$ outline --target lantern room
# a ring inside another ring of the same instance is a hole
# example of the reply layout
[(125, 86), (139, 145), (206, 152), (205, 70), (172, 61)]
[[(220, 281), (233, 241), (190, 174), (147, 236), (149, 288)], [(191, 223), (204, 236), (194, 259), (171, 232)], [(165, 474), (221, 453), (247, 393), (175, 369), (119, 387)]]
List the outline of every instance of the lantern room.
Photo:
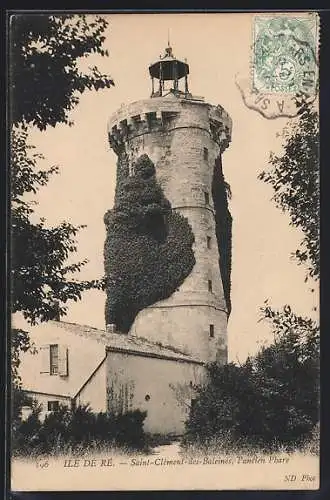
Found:
[[(159, 97), (171, 94), (179, 95), (184, 97), (189, 95), (188, 83), (189, 65), (185, 62), (178, 59), (173, 55), (172, 48), (169, 43), (165, 50), (165, 54), (159, 58), (159, 60), (149, 66), (149, 72), (152, 84), (152, 90), (151, 97)], [(181, 84), (181, 89), (179, 88)]]

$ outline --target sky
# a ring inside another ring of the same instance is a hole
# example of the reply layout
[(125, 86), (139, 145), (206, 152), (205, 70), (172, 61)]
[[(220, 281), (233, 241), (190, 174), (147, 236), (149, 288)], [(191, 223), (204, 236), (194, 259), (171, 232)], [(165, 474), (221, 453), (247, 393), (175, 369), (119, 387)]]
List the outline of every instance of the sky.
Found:
[[(276, 308), (289, 303), (298, 314), (313, 316), (313, 309), (318, 298), (304, 282), (305, 270), (289, 257), (302, 240), (300, 231), (289, 226), (290, 219), (274, 205), (271, 187), (257, 179), (258, 174), (269, 167), (269, 153), (279, 151), (281, 146), (279, 134), (288, 120), (284, 118), (266, 119), (257, 112), (246, 107), (235, 82), (237, 74), (248, 76), (251, 71), (252, 14), (112, 14), (106, 15), (109, 25), (104, 46), (110, 53), (108, 58), (94, 56), (81, 63), (91, 65), (97, 64), (100, 70), (111, 75), (115, 82), (115, 87), (97, 92), (86, 92), (81, 96), (79, 105), (69, 114), (75, 126), (59, 125), (44, 132), (32, 130), (29, 139), (46, 158), (45, 166), (59, 165), (61, 174), (52, 177), (48, 185), (40, 190), (35, 214), (45, 217), (48, 225), (55, 225), (64, 220), (88, 226), (79, 234), (77, 260), (87, 258), (89, 262), (80, 274), (81, 279), (93, 279), (103, 276), (103, 246), (105, 237), (104, 214), (113, 205), (116, 167), (116, 157), (109, 146), (107, 138), (107, 120), (121, 105), (149, 97), (152, 90), (147, 67), (164, 52), (169, 32), (174, 54), (179, 58), (186, 58), (190, 67), (189, 86), (192, 93), (213, 104), (221, 104), (230, 115), (233, 122), (232, 142), (223, 155), (223, 167), (226, 180), (231, 186), (232, 196), (230, 207), (233, 219), (232, 302), (232, 311), (228, 325), (229, 360), (242, 362), (250, 354), (254, 354), (261, 345), (272, 341), (272, 333), (268, 324), (260, 321), (260, 308), (266, 299)], [(82, 301), (71, 305), (65, 320), (103, 328), (105, 293), (98, 291), (89, 291), (84, 294)]]

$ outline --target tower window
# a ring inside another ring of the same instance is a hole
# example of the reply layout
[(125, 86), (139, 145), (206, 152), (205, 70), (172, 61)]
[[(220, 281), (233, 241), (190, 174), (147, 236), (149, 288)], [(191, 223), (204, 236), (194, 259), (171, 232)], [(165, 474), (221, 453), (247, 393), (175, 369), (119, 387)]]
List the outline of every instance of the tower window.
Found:
[(204, 160), (208, 160), (208, 149), (205, 147), (204, 146), (203, 152)]
[(209, 193), (205, 191), (204, 193), (205, 203), (206, 204), (208, 205), (209, 203)]
[(209, 236), (207, 236), (207, 248), (210, 249), (211, 247), (211, 237)]
[(209, 334), (210, 338), (214, 338), (214, 326), (215, 325), (211, 324), (209, 326)]
[(58, 353), (58, 344), (51, 344), (50, 347), (49, 354), (50, 352), (50, 373), (51, 375), (55, 375), (58, 374), (58, 358), (59, 360)]
[(212, 280), (208, 280), (208, 291), (211, 292), (212, 292)]

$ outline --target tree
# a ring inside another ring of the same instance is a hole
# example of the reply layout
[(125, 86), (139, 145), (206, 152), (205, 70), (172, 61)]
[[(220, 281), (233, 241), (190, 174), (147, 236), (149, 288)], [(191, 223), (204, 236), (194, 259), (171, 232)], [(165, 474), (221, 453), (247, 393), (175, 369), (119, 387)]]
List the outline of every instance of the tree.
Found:
[(311, 105), (299, 100), (297, 104), (299, 108), (298, 120), (287, 126), (283, 132), (284, 145), (282, 154), (278, 155), (271, 153), (270, 158), (270, 163), (274, 168), (270, 171), (264, 171), (259, 175), (259, 179), (271, 185), (274, 190), (273, 198), (277, 206), (289, 214), (291, 220), (290, 224), (302, 230), (303, 236), (300, 247), (296, 250), (295, 255), (299, 263), (305, 263), (308, 267), (308, 273), (311, 278), (318, 279), (320, 270), (319, 263), (319, 136), (318, 113)]
[(250, 379), (250, 375), (248, 367), (242, 366), (236, 366), (233, 362), (222, 366), (217, 363), (212, 363), (207, 366), (208, 374), (208, 380), (206, 384), (199, 387), (195, 388), (197, 393), (194, 406), (191, 409), (189, 418), (186, 423), (186, 432), (184, 438), (184, 443), (196, 443), (199, 445), (207, 444), (214, 440), (219, 442), (228, 440), (228, 436), (230, 436), (230, 442), (237, 440), (244, 434), (243, 429), (245, 422), (250, 422), (249, 416), (255, 403), (255, 388)]
[[(306, 264), (308, 272), (305, 281), (311, 278), (317, 282), (320, 274), (319, 255), (320, 251), (319, 246), (319, 129), (318, 112), (313, 108), (313, 104), (297, 98), (298, 114), (298, 119), (283, 130), (283, 153), (279, 155), (270, 154), (270, 163), (273, 168), (269, 171), (264, 171), (259, 175), (259, 179), (271, 185), (274, 190), (273, 198), (277, 206), (289, 214), (292, 226), (299, 228), (304, 235), (299, 248), (295, 251), (295, 256), (299, 264)], [(305, 349), (305, 355), (311, 363), (310, 375), (314, 383), (318, 383), (318, 372), (314, 369), (319, 363), (319, 328), (316, 322), (306, 317), (302, 317), (293, 313), (289, 305), (285, 305), (281, 311), (274, 311), (267, 303), (261, 310), (263, 318), (271, 322), (275, 338), (280, 334), (282, 339), (290, 340), (294, 332), (296, 338), (295, 349), (298, 354), (300, 349)], [(306, 391), (305, 398), (309, 397)]]
[(98, 286), (98, 281), (79, 281), (72, 278), (72, 274), (80, 271), (86, 260), (71, 264), (66, 264), (68, 257), (77, 250), (75, 236), (83, 226), (76, 227), (67, 222), (63, 222), (59, 226), (51, 228), (47, 227), (44, 219), (35, 224), (31, 222), (30, 218), (34, 211), (31, 202), (27, 202), (24, 197), (26, 193), (37, 193), (40, 187), (46, 185), (50, 176), (59, 171), (55, 166), (47, 170), (37, 170), (37, 162), (42, 159), (42, 155), (32, 152), (34, 148), (27, 143), (27, 131), (13, 130), (11, 147), (12, 199), (12, 259), (11, 264), (12, 286), (12, 294), (11, 298), (12, 312), (20, 311), (31, 324), (35, 324), (38, 320), (43, 321), (54, 318), (58, 313), (62, 315), (66, 313), (66, 301), (80, 299), (82, 291)]
[(237, 366), (232, 363), (224, 366), (214, 363), (208, 366), (208, 382), (197, 389), (197, 398), (186, 425), (185, 442), (202, 444), (213, 443), (217, 446), (227, 446), (232, 449), (243, 444), (249, 449), (254, 446), (269, 450), (276, 449), (280, 446), (295, 448), (304, 444), (307, 438), (310, 438), (319, 418), (319, 361), (318, 357), (319, 347), (319, 327), (313, 320), (296, 316), (288, 305), (281, 311), (274, 312), (266, 303), (263, 309), (263, 315), (271, 321), (274, 331), (274, 342), (267, 347), (263, 347), (255, 356), (249, 357), (243, 365)]
[(269, 440), (274, 434), (283, 442), (298, 442), (305, 436), (310, 434), (319, 420), (319, 326), (315, 321), (307, 317), (302, 317), (294, 313), (289, 305), (284, 306), (281, 311), (274, 311), (266, 302), (261, 311), (264, 318), (270, 321), (274, 336), (274, 342), (269, 346), (264, 348), (255, 356), (254, 363), (255, 372), (258, 376), (257, 385), (261, 387), (267, 387), (266, 398), (268, 420), (271, 424), (265, 430), (269, 435)]
[[(259, 179), (271, 185), (274, 190), (273, 198), (277, 206), (289, 214), (291, 225), (300, 229), (303, 234), (301, 244), (294, 254), (298, 262), (307, 266), (306, 282), (310, 277), (317, 282), (320, 273), (319, 258), (319, 124), (317, 111), (313, 108), (313, 104), (297, 97), (298, 119), (283, 130), (283, 153), (279, 155), (270, 154), (271, 171), (264, 171), (259, 175)], [(269, 354), (274, 363), (276, 358), (282, 366), (281, 371), (276, 373), (277, 381), (282, 383), (287, 400), (285, 404), (290, 405), (291, 417), (295, 413), (305, 417), (291, 432), (298, 432), (311, 422), (317, 423), (318, 417), (319, 363), (319, 327), (316, 321), (295, 314), (289, 305), (285, 305), (281, 310), (274, 310), (266, 301), (265, 306), (261, 308), (262, 317), (271, 323), (275, 341), (261, 356)], [(267, 371), (267, 362), (263, 366), (265, 374)], [(283, 364), (283, 360), (287, 360), (287, 364)], [(283, 393), (281, 399), (283, 405)]]
[(94, 53), (103, 56), (108, 56), (108, 52), (102, 47), (105, 40), (104, 33), (108, 25), (107, 21), (101, 17), (95, 15), (89, 20), (86, 15), (44, 15), (15, 14), (10, 17), (10, 83), (11, 117), (12, 123), (16, 125), (23, 122), (37, 126), (41, 130), (45, 130), (47, 126), (54, 126), (58, 123), (72, 124), (67, 113), (79, 103), (79, 95), (86, 90), (108, 88), (114, 85), (113, 80), (107, 75), (101, 73), (96, 66), (89, 67), (87, 72), (83, 72), (79, 67), (80, 60)]
[[(26, 202), (26, 194), (36, 194), (40, 188), (47, 185), (50, 176), (59, 172), (56, 166), (44, 171), (37, 166), (44, 157), (33, 151), (34, 147), (28, 143), (28, 126), (37, 126), (41, 131), (60, 122), (72, 125), (68, 114), (79, 102), (78, 94), (90, 89), (108, 88), (114, 83), (110, 77), (99, 72), (95, 65), (86, 72), (79, 70), (79, 61), (93, 53), (107, 57), (107, 51), (103, 49), (104, 35), (108, 23), (98, 15), (89, 19), (84, 15), (15, 15), (10, 18), (10, 66), (11, 184), (12, 205), (11, 210), (11, 239), (12, 243), (11, 262), (11, 304), (13, 312), (21, 311), (30, 324), (51, 319), (58, 315), (64, 315), (67, 310), (66, 301), (80, 299), (84, 290), (103, 286), (98, 280), (80, 281), (73, 277), (87, 261), (68, 264), (68, 259), (77, 249), (75, 237), (82, 226), (76, 227), (65, 221), (56, 227), (47, 227), (45, 218), (36, 223), (32, 221), (34, 202)], [(14, 387), (19, 388), (20, 382), (17, 371), (19, 364), (19, 352), (29, 350), (31, 346), (28, 332), (14, 329), (12, 333), (12, 380)]]
[[(222, 367), (216, 364), (209, 366), (209, 379), (206, 385), (198, 389), (198, 397), (187, 423), (186, 443), (204, 443), (215, 439), (219, 445), (225, 439), (231, 447), (241, 443), (271, 448), (283, 445), (294, 447), (303, 444), (307, 437), (311, 437), (319, 419), (319, 326), (315, 320), (295, 314), (288, 304), (280, 310), (274, 310), (266, 301), (261, 310), (262, 319), (270, 322), (274, 337), (273, 343), (250, 358), (241, 366), (230, 365)], [(273, 199), (278, 206), (289, 214), (292, 225), (302, 230), (303, 236), (300, 248), (294, 253), (300, 264), (305, 263), (308, 267), (308, 277), (317, 280), (319, 276), (319, 198), (318, 155), (319, 141), (317, 112), (310, 105), (300, 101), (297, 122), (288, 125), (283, 134), (284, 140), (283, 155), (270, 155), (271, 171), (261, 173), (258, 178), (272, 185), (275, 192)], [(228, 430), (230, 438), (224, 435)]]

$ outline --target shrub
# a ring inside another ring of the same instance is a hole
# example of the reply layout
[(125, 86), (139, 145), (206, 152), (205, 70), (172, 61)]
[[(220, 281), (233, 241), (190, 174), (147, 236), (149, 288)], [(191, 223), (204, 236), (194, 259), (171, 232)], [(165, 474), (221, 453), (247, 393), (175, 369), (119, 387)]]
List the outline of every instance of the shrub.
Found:
[(40, 408), (35, 409), (26, 421), (21, 421), (19, 426), (12, 432), (12, 448), (14, 453), (23, 455), (33, 453), (56, 453), (68, 447), (73, 449), (87, 448), (96, 442), (99, 446), (106, 445), (112, 445), (132, 449), (142, 449), (146, 443), (143, 425), (146, 413), (137, 410), (118, 415), (102, 412), (94, 414), (87, 405), (77, 407), (71, 410), (66, 407), (60, 406), (58, 410), (47, 415), (42, 423), (40, 419)]
[(156, 180), (155, 167), (147, 155), (143, 155), (135, 163), (133, 176), (127, 176), (127, 159), (123, 158), (123, 165), (118, 164), (116, 193), (114, 209), (107, 212), (104, 219), (107, 229), (107, 234), (104, 251), (107, 299), (105, 315), (107, 323), (115, 323), (120, 331), (127, 333), (139, 311), (158, 301), (169, 297), (183, 282), (190, 273), (195, 263), (193, 248), (194, 236), (187, 219), (176, 212), (172, 212), (170, 204)]
[(114, 424), (116, 431), (115, 437), (116, 443), (124, 445), (129, 445), (135, 448), (140, 449), (145, 446), (145, 435), (143, 429), (143, 423), (146, 417), (146, 412), (142, 412), (138, 410), (129, 411), (122, 415), (118, 415), (115, 419)]
[(40, 408), (34, 407), (31, 413), (26, 420), (21, 420), (16, 422), (16, 424), (12, 426), (11, 444), (12, 454), (19, 453), (25, 455), (30, 453), (32, 449), (38, 445), (38, 438), (40, 430), (42, 425), (39, 419)]
[[(206, 385), (198, 389), (198, 397), (186, 425), (186, 432), (183, 442), (187, 445), (193, 443), (204, 444), (212, 440), (221, 440), (224, 434), (230, 435), (229, 443), (242, 442), (269, 450), (284, 446), (288, 448), (300, 448), (311, 438), (319, 419), (319, 397), (318, 338), (311, 321), (296, 317), (287, 307), (285, 319), (286, 326), (290, 320), (295, 328), (287, 330), (276, 338), (273, 344), (264, 348), (253, 358), (248, 359), (242, 366), (231, 364), (220, 366), (215, 363), (208, 366), (209, 379)], [(301, 335), (303, 329), (310, 331), (303, 340)], [(301, 327), (297, 332), (296, 321)], [(280, 318), (275, 316), (280, 324)]]
[(13, 384), (11, 394), (12, 398), (11, 403), (11, 420), (14, 427), (20, 424), (22, 416), (22, 410), (23, 406), (32, 406), (33, 401), (31, 397), (27, 396), (27, 394), (19, 387)]
[(223, 366), (213, 363), (208, 366), (208, 383), (198, 389), (198, 396), (189, 418), (186, 424), (186, 433), (184, 439), (184, 443), (195, 442), (201, 444), (225, 434), (233, 439), (237, 439), (243, 434), (247, 422), (249, 422), (249, 414), (253, 406), (255, 394), (254, 387), (249, 376), (247, 368), (237, 366), (232, 363)]

